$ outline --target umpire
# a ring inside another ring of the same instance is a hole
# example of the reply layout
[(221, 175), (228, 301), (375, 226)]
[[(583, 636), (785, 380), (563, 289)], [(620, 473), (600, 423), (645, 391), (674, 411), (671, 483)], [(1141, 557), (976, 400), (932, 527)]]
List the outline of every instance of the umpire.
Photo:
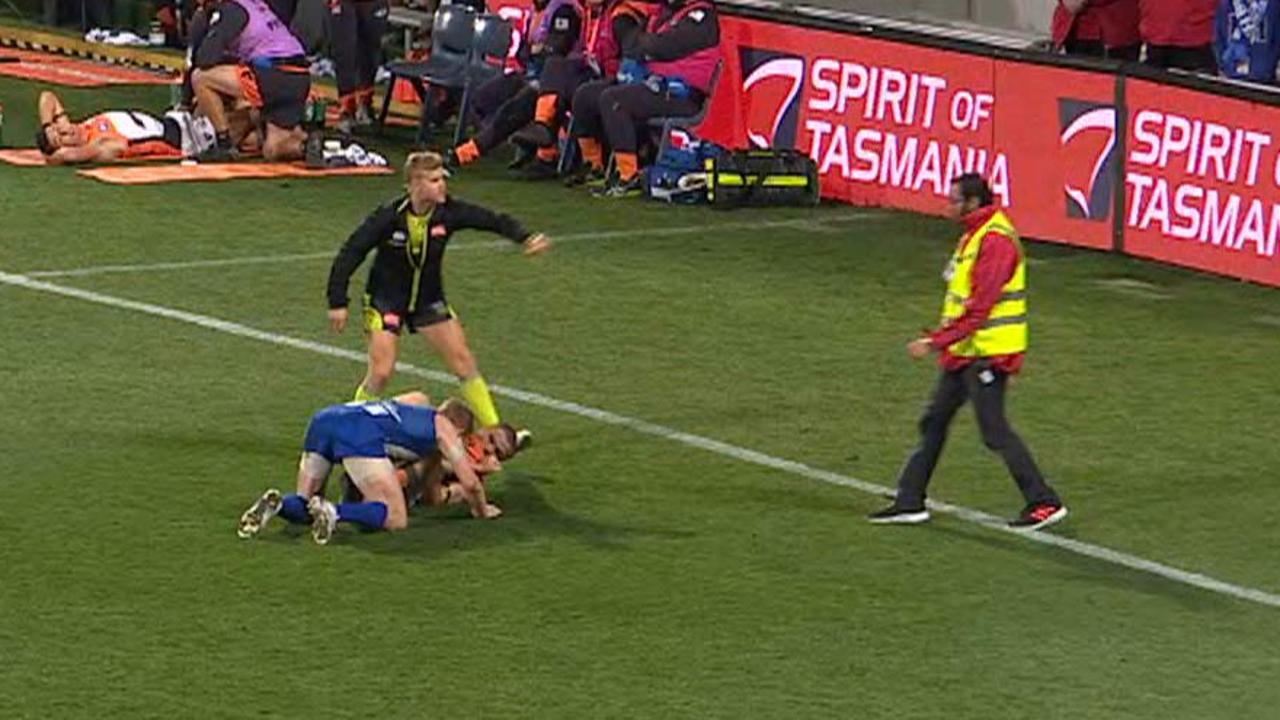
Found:
[(985, 446), (1001, 456), (1025, 499), (1025, 509), (1008, 525), (1033, 531), (1064, 519), (1068, 511), (1052, 488), (1046, 483), (1032, 456), (1005, 416), (1004, 403), (1009, 378), (1020, 370), (1028, 344), (1028, 328), (1025, 253), (1008, 216), (995, 206), (992, 190), (980, 175), (969, 173), (954, 180), (950, 188), (949, 214), (966, 228), (943, 275), (947, 284), (940, 329), (907, 344), (908, 355), (917, 360), (937, 350), (942, 371), (932, 398), (920, 422), (921, 442), (901, 470), (894, 504), (869, 516), (871, 523), (918, 524), (931, 519), (925, 504), (926, 488), (940, 456), (952, 418), (967, 399), (972, 401)]

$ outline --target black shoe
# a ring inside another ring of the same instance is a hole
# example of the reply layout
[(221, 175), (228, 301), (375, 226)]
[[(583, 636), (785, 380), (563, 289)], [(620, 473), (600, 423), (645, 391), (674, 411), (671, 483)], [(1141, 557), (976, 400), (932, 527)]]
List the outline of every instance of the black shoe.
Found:
[(522, 168), (517, 173), (517, 177), (522, 180), (533, 181), (553, 179), (557, 176), (557, 163), (553, 161), (536, 160)]
[(576, 170), (565, 177), (563, 184), (567, 187), (574, 187), (586, 184), (591, 185), (599, 184), (603, 185), (605, 181), (605, 174), (603, 169), (589, 165), (584, 163)]
[(615, 180), (601, 189), (591, 191), (593, 197), (605, 199), (618, 199), (643, 197), (645, 194), (644, 175), (639, 173), (627, 181)]
[(515, 145), (515, 154), (512, 160), (507, 166), (508, 171), (518, 171), (523, 169), (531, 163), (536, 157), (536, 152), (528, 149), (522, 146)]
[(1023, 510), (1017, 518), (1009, 521), (1008, 527), (1027, 530), (1037, 530), (1054, 524), (1065, 518), (1068, 514), (1067, 508), (1060, 503), (1048, 502), (1029, 505)]
[(215, 163), (234, 162), (239, 160), (239, 154), (235, 147), (219, 145), (215, 145), (197, 156), (196, 160), (201, 163)]
[(548, 125), (538, 122), (532, 122), (512, 135), (509, 139), (511, 143), (526, 150), (532, 151), (553, 145), (556, 141), (555, 134)]
[(929, 521), (931, 517), (929, 512), (925, 507), (911, 508), (900, 507), (896, 503), (884, 509), (867, 515), (868, 521), (874, 524), (921, 524)]

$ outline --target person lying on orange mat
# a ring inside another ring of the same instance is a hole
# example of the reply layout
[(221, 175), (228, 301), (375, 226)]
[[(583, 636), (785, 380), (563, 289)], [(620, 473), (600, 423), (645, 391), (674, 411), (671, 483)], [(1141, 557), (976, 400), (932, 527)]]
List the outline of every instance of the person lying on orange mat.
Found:
[[(73, 122), (56, 94), (50, 91), (42, 91), (38, 101), (40, 127), (36, 134), (36, 145), (49, 164), (105, 163), (140, 158), (175, 158), (194, 157), (214, 144), (214, 131), (208, 120), (183, 111), (169, 111), (162, 118), (137, 110), (104, 111), (79, 122)], [(247, 109), (233, 114), (242, 148), (256, 147), (257, 139)]]

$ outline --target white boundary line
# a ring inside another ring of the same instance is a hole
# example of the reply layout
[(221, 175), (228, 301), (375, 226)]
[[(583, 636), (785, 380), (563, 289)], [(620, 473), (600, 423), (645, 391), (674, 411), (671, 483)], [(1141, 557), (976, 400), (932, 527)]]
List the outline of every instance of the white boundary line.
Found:
[[(824, 218), (800, 218), (784, 220), (679, 226), (651, 229), (627, 229), (551, 236), (555, 243), (589, 240), (602, 240), (631, 237), (665, 237), (710, 232), (818, 225), (823, 225), (887, 217), (883, 213), (851, 212)], [(79, 277), (106, 274), (223, 267), (229, 266), (333, 259), (336, 249), (328, 252), (289, 254), (135, 264), (112, 264), (60, 270), (37, 270), (23, 273), (26, 277), (41, 278)], [(506, 240), (476, 241), (451, 245), (450, 252), (464, 250), (514, 248), (514, 244)]]
[[(894, 491), (888, 487), (705, 437), (684, 432), (638, 419), (516, 388), (494, 385), (490, 388), (495, 394), (529, 404), (560, 411), (700, 449), (723, 456), (822, 482), (854, 489), (873, 495), (891, 497)], [(984, 512), (953, 504), (931, 501), (931, 509), (989, 529), (1018, 537), (1220, 594), (1272, 607), (1280, 607), (1280, 595), (1245, 586), (1236, 585), (1101, 546), (1044, 532), (1010, 530), (1002, 519)], [(0, 283), (169, 319), (240, 337), (365, 364), (365, 353), (260, 330), (237, 323), (148, 303), (140, 302), (38, 280), (0, 271)], [(402, 362), (397, 364), (397, 371), (443, 383), (456, 382), (452, 375)]]

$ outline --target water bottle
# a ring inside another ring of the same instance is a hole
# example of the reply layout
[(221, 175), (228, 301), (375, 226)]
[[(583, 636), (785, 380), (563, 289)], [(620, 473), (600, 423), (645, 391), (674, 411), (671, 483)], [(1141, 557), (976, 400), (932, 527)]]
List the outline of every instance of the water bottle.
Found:
[(183, 98), (184, 90), (183, 77), (179, 74), (177, 77), (171, 78), (171, 82), (169, 86), (169, 105), (171, 109), (176, 109), (183, 106)]

